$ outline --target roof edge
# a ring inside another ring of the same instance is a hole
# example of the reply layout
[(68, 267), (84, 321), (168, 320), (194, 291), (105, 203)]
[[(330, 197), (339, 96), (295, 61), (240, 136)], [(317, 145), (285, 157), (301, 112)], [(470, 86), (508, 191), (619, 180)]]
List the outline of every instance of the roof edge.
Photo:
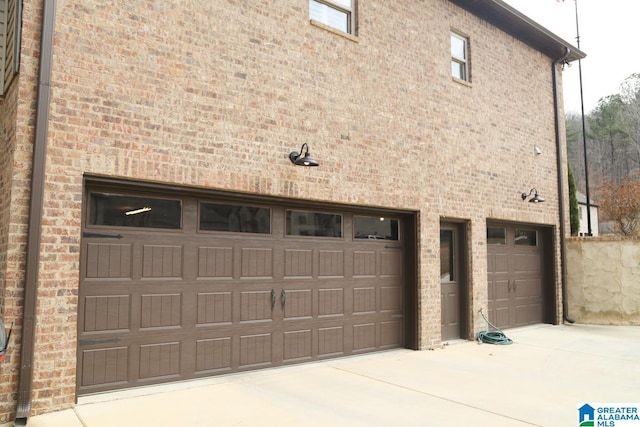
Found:
[(502, 0), (448, 0), (458, 6), (481, 18), (553, 59), (560, 58), (566, 54), (566, 49), (569, 49), (569, 55), (565, 62), (571, 62), (585, 58), (587, 54), (558, 36), (538, 23), (506, 3)]

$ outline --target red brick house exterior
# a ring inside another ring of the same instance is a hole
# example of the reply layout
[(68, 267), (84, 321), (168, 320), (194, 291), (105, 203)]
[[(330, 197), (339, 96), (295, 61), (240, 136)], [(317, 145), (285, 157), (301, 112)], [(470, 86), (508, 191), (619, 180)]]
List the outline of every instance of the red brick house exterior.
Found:
[[(471, 339), (486, 326), (480, 310), (499, 320), (500, 310), (518, 312), (498, 304), (499, 263), (525, 254), (507, 241), (533, 237), (541, 269), (535, 279), (543, 293), (533, 318), (503, 322), (504, 327), (535, 322), (560, 323), (563, 317), (563, 242), (568, 217), (563, 207), (567, 200), (563, 122), (561, 64), (585, 55), (498, 0), (359, 1), (351, 3), (347, 33), (311, 18), (308, 0), (189, 2), (81, 2), (26, 0), (22, 1), (19, 71), (8, 79), (0, 105), (0, 316), (13, 331), (7, 354), (0, 364), (0, 423), (73, 406), (81, 394), (112, 389), (85, 387), (80, 372), (86, 369), (84, 345), (91, 340), (95, 353), (112, 338), (87, 332), (87, 298), (113, 298), (109, 295), (82, 294), (91, 287), (92, 194), (168, 195), (187, 210), (208, 200), (273, 207), (274, 218), (278, 209), (345, 213), (341, 235), (354, 255), (335, 255), (347, 290), (359, 255), (383, 256), (399, 239), (403, 252), (394, 271), (400, 284), (398, 340), (390, 345), (424, 350), (443, 341), (443, 273), (452, 261), (444, 255), (446, 229), (455, 231), (460, 289), (459, 338)], [(402, 237), (384, 247), (362, 246), (347, 230), (361, 217), (398, 217)], [(464, 76), (452, 77), (452, 34), (465, 41)], [(319, 167), (294, 166), (288, 156), (306, 142)], [(277, 250), (289, 251), (287, 230), (273, 248), (272, 268), (279, 271)], [(535, 187), (546, 202), (529, 203), (520, 196)], [(325, 246), (301, 242), (299, 250), (314, 254)], [(322, 265), (316, 287), (310, 288), (311, 302), (322, 290)], [(185, 249), (193, 239), (205, 239), (197, 233), (174, 245)], [(516, 279), (505, 276), (506, 291), (516, 293)], [(488, 229), (507, 230), (497, 241), (488, 238)], [(377, 299), (388, 286), (382, 270)], [(205, 247), (221, 249), (216, 234)], [(188, 252), (179, 252), (176, 262), (188, 262)], [(318, 344), (312, 326), (309, 349)], [(183, 307), (177, 316), (184, 320), (189, 310)], [(121, 350), (132, 358), (133, 344)], [(134, 323), (134, 310), (122, 315)], [(177, 380), (169, 375), (151, 383)], [(119, 235), (105, 227), (97, 233)], [(118, 291), (127, 302), (137, 298)], [(181, 263), (178, 276), (190, 269)], [(139, 238), (157, 242), (150, 233)], [(130, 247), (147, 247), (135, 240)]]

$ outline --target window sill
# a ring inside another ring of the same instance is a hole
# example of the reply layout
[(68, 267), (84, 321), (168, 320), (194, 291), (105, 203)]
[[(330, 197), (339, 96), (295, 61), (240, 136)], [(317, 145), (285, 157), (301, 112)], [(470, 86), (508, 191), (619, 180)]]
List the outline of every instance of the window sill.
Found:
[(452, 76), (452, 80), (457, 83), (470, 88), (473, 87), (472, 83), (468, 81), (460, 79), (457, 78)]
[(358, 38), (357, 37), (352, 35), (336, 29), (320, 22), (312, 19), (310, 19), (310, 24), (317, 27), (325, 30), (342, 37), (357, 43), (358, 42)]

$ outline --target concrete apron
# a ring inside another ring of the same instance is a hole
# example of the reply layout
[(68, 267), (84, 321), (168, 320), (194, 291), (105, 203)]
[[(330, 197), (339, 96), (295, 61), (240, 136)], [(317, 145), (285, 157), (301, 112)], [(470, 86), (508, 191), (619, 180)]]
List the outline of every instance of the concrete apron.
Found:
[(28, 426), (42, 427), (155, 426), (380, 426), (409, 425), (434, 426), (486, 425), (497, 426), (569, 426), (578, 424), (577, 408), (585, 403), (640, 403), (640, 327), (577, 325), (537, 325), (505, 331), (515, 344), (503, 346), (463, 341), (431, 351), (396, 350), (375, 354), (179, 383), (83, 397), (73, 409), (29, 418)]

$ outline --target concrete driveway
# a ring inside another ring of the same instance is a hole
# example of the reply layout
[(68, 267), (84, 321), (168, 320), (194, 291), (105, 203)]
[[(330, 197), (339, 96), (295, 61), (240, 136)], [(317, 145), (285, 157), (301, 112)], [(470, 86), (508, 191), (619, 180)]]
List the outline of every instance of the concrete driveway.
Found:
[(586, 403), (640, 403), (640, 327), (625, 327), (574, 325), (538, 325), (505, 331), (514, 344), (505, 346), (466, 342), (453, 343), (431, 351), (397, 350), (363, 356), (227, 376), (163, 386), (83, 397), (73, 409), (29, 418), (28, 426), (38, 427), (167, 426), (415, 426), (578, 426), (578, 408)]

